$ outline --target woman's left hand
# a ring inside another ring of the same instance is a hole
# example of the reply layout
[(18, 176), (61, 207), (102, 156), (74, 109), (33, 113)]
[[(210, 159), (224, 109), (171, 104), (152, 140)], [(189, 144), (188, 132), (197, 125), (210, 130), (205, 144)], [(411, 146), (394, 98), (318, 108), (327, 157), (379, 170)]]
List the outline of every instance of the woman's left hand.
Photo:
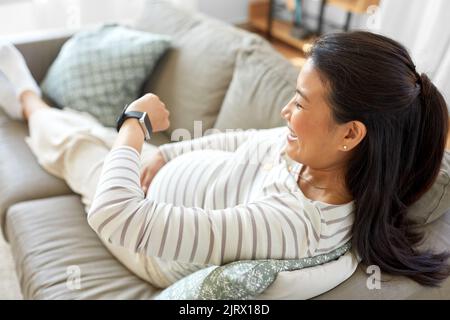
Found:
[(127, 111), (133, 111), (146, 112), (150, 120), (152, 126), (153, 132), (163, 131), (169, 128), (170, 123), (169, 118), (170, 112), (166, 108), (165, 104), (160, 100), (158, 96), (149, 93), (134, 101), (128, 106)]

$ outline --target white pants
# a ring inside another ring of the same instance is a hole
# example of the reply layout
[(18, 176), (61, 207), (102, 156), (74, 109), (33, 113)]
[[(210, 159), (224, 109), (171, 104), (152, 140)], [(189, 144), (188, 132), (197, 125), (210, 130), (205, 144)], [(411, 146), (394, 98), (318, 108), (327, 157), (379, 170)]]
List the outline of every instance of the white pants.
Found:
[[(41, 166), (51, 174), (65, 180), (69, 187), (76, 193), (80, 195), (87, 214), (93, 199), (105, 158), (112, 146), (117, 136), (116, 129), (105, 127), (88, 113), (76, 111), (69, 108), (62, 110), (54, 108), (44, 108), (36, 111), (29, 117), (29, 136), (25, 139)], [(130, 251), (124, 248), (112, 245), (103, 240), (104, 244), (115, 257), (134, 273), (146, 281), (150, 282), (148, 273), (158, 272), (147, 257)], [(141, 154), (141, 162), (146, 159), (157, 150), (157, 147), (144, 142)]]

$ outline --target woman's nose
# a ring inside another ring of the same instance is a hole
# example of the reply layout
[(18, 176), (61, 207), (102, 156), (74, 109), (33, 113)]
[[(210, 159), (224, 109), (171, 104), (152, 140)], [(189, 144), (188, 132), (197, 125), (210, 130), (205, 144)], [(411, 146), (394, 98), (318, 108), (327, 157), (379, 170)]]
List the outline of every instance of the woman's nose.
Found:
[(289, 105), (287, 105), (283, 107), (280, 113), (281, 117), (285, 119), (286, 120), (290, 119), (289, 118)]

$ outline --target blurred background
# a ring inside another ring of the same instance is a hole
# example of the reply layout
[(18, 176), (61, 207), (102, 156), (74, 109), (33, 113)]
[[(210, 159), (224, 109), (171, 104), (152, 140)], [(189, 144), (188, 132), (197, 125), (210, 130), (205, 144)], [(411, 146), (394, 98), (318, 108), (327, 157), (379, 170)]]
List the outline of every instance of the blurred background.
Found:
[[(419, 71), (428, 73), (435, 83), (444, 94), (448, 103), (450, 99), (450, 0), (226, 0), (166, 0), (174, 3), (188, 10), (197, 11), (253, 32), (259, 33), (271, 42), (273, 46), (295, 65), (300, 68), (304, 62), (303, 53), (317, 36), (324, 33), (345, 30), (363, 29), (383, 34), (398, 40), (408, 48), (414, 59)], [(104, 23), (115, 22), (131, 25), (142, 11), (145, 0), (0, 0), (0, 40), (15, 40), (23, 38), (38, 37), (42, 34), (56, 32), (74, 32), (81, 29)]]

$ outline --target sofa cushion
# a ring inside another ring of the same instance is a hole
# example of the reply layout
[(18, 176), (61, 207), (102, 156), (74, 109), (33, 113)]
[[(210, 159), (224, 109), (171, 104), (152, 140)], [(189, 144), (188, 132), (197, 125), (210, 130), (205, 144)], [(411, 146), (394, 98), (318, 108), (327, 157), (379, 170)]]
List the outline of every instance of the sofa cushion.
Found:
[(7, 215), (7, 233), (9, 237), (21, 288), (25, 299), (151, 299), (158, 291), (129, 271), (115, 259), (103, 245), (96, 234), (87, 224), (85, 212), (78, 196), (71, 195), (18, 203), (9, 209)]
[(28, 135), (28, 130), (27, 126), (24, 122), (11, 120), (3, 111), (0, 106), (0, 178), (0, 226), (4, 227), (4, 216), (8, 207), (15, 203), (27, 200), (42, 198), (73, 193), (64, 181), (49, 174), (40, 167), (35, 157), (30, 150), (24, 139)]
[(160, 58), (170, 45), (169, 37), (134, 30), (118, 25), (106, 25), (101, 27), (78, 33), (65, 43), (58, 56), (51, 66), (41, 86), (43, 92), (49, 97), (60, 107), (69, 107), (76, 110), (88, 112), (95, 116), (101, 123), (107, 126), (114, 127), (118, 116), (126, 104), (138, 98), (143, 84)]
[(270, 128), (285, 125), (285, 120), (281, 118), (280, 111), (295, 94), (296, 83), (299, 70), (298, 70), (286, 59), (271, 48), (265, 48), (259, 47), (255, 48), (249, 47), (241, 50), (238, 55), (232, 81), (226, 95), (218, 117), (214, 127), (221, 130), (230, 129), (244, 129), (255, 128), (259, 129)]
[(200, 14), (189, 13), (174, 6), (160, 1), (149, 1), (143, 15), (133, 27), (150, 32), (167, 34), (172, 37), (172, 47), (158, 65), (144, 88), (145, 92), (152, 92), (159, 96), (171, 113), (171, 124), (167, 133), (171, 135), (174, 130), (180, 129), (190, 135), (186, 138), (194, 136), (194, 121), (202, 121), (196, 132), (200, 134), (213, 126), (232, 77), (237, 52), (239, 48), (248, 46), (253, 43), (265, 43), (262, 38)]
[(432, 187), (408, 209), (408, 216), (419, 223), (424, 224), (432, 222), (441, 217), (450, 207), (450, 151), (446, 150), (441, 164), (441, 168), (438, 174), (438, 176)]
[(162, 0), (147, 0), (143, 10), (141, 16), (137, 18), (133, 25), (134, 28), (150, 32), (161, 34), (165, 34), (175, 38), (177, 38), (198, 24), (202, 23), (202, 16), (188, 10), (175, 6), (168, 1)]
[(302, 300), (314, 298), (337, 287), (342, 283), (353, 275), (358, 266), (358, 260), (351, 250), (338, 259), (330, 262), (324, 265), (315, 266), (304, 269), (292, 271), (284, 271), (279, 273), (275, 281), (260, 295), (255, 299), (270, 300)]

